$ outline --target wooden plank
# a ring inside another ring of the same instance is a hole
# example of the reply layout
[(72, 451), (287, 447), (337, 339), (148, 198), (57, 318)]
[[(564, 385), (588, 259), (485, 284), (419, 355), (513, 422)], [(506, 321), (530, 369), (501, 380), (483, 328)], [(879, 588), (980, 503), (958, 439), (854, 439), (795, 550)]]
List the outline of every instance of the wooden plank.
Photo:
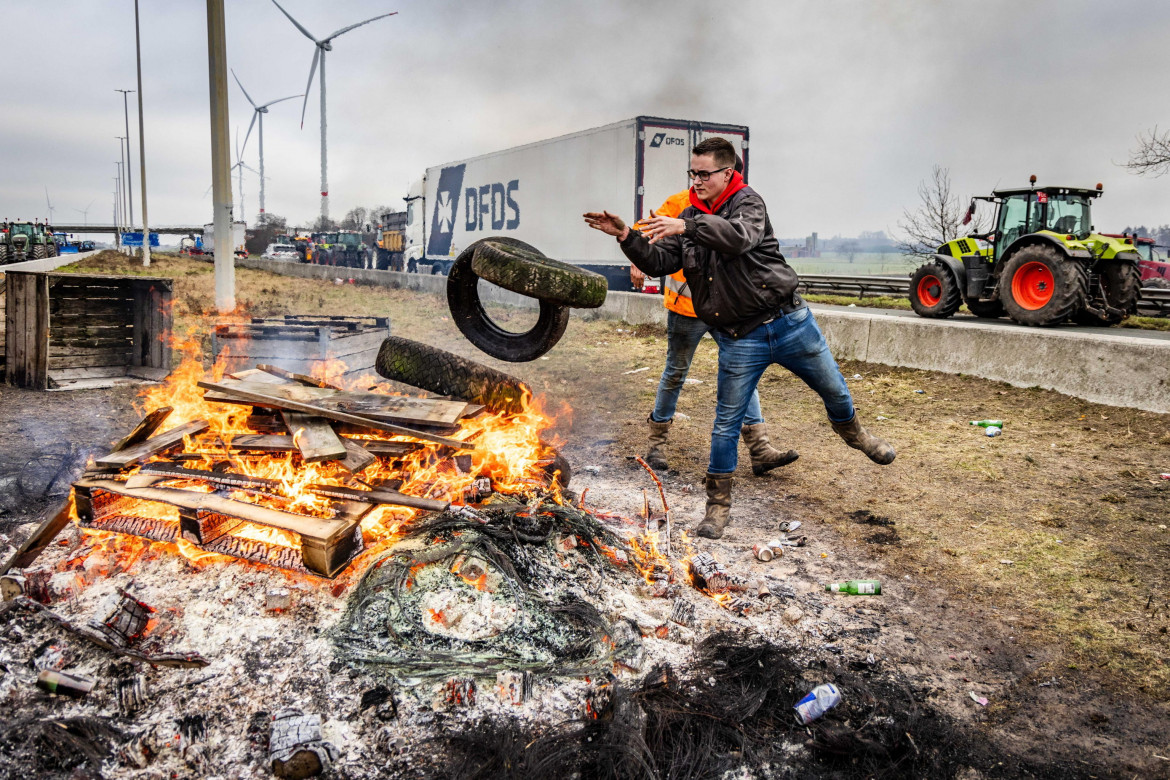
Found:
[(225, 377), (235, 380), (269, 384), (288, 384), (289, 382), (274, 374), (263, 370), (257, 367), (229, 374)]
[(52, 373), (52, 379), (59, 380), (98, 379), (126, 376), (129, 368), (126, 364), (118, 366), (105, 366), (55, 369)]
[(45, 519), (21, 545), (0, 570), (0, 577), (15, 568), (28, 568), (40, 554), (69, 523), (73, 502), (72, 494), (68, 499), (52, 514)]
[(150, 367), (165, 369), (169, 372), (172, 364), (173, 296), (173, 288), (171, 280), (165, 280), (165, 282), (152, 284), (150, 289), (151, 301), (151, 316), (150, 349), (148, 363)]
[(386, 489), (377, 489), (370, 491), (364, 491), (348, 488), (329, 485), (309, 485), (307, 489), (311, 492), (321, 495), (337, 498), (364, 501), (371, 503), (397, 505), (433, 511), (444, 511), (450, 507), (450, 502), (442, 501), (409, 495)]
[(149, 381), (158, 382), (165, 380), (171, 374), (169, 367), (130, 366), (127, 370), (127, 376), (135, 377), (141, 379)]
[[(318, 407), (311, 404), (276, 397), (268, 393), (256, 393), (225, 385), (200, 380), (196, 386), (206, 390), (212, 390), (258, 404), (324, 417), (332, 420), (366, 428), (388, 432), (448, 446), (458, 449), (475, 450), (474, 444), (427, 433), (391, 423), (363, 418), (355, 415)], [(301, 388), (307, 390), (313, 388)]]
[(327, 419), (318, 416), (282, 410), (282, 418), (305, 462), (317, 462), (327, 460), (338, 460), (346, 457), (347, 449), (335, 432)]
[(203, 510), (227, 515), (258, 524), (294, 532), (305, 538), (329, 543), (337, 534), (351, 532), (353, 521), (342, 517), (327, 518), (309, 517), (223, 497), (213, 493), (200, 493), (176, 488), (156, 487), (128, 488), (124, 483), (113, 480), (87, 479), (76, 483), (77, 487), (89, 490), (98, 489), (146, 501), (155, 501), (193, 510)]
[(111, 452), (119, 452), (131, 446), (137, 445), (145, 441), (156, 431), (172, 412), (173, 408), (168, 406), (164, 406), (147, 413), (128, 435), (115, 444)]
[[(291, 436), (282, 434), (246, 434), (232, 437), (228, 446), (233, 450), (267, 452), (287, 452), (296, 449)], [(413, 443), (382, 440), (360, 439), (342, 437), (342, 442), (351, 442), (360, 446), (368, 452), (377, 456), (396, 457), (405, 455), (417, 449), (419, 445)]]
[[(270, 374), (306, 386), (335, 390), (341, 389), (324, 381), (307, 375), (295, 373), (276, 366), (265, 364), (258, 364), (256, 368), (258, 371)], [(241, 379), (241, 377), (236, 376), (235, 379)]]
[(343, 439), (342, 442), (347, 453), (345, 458), (340, 461), (340, 465), (352, 473), (359, 473), (366, 468), (377, 461), (376, 456), (372, 454), (360, 445), (348, 439)]
[(32, 339), (28, 355), (32, 379), (31, 387), (38, 389), (47, 389), (49, 385), (48, 367), (50, 318), (48, 309), (49, 293), (47, 276), (35, 277), (35, 320), (31, 331)]
[(305, 385), (281, 385), (277, 387), (234, 381), (223, 381), (225, 386), (251, 392), (267, 393), (277, 397), (314, 405), (367, 418), (392, 422), (416, 423), (430, 425), (453, 425), (460, 419), (467, 405), (464, 401), (447, 401), (409, 396), (395, 396), (372, 393), (344, 391)]
[(185, 436), (192, 436), (209, 429), (209, 422), (196, 419), (123, 450), (115, 451), (95, 460), (95, 465), (104, 468), (124, 468), (136, 462), (145, 461), (150, 457), (180, 444)]
[(127, 351), (113, 352), (102, 350), (88, 354), (65, 356), (50, 356), (48, 363), (48, 368), (51, 373), (59, 370), (92, 367), (117, 366), (124, 368), (130, 365), (132, 356), (131, 352)]

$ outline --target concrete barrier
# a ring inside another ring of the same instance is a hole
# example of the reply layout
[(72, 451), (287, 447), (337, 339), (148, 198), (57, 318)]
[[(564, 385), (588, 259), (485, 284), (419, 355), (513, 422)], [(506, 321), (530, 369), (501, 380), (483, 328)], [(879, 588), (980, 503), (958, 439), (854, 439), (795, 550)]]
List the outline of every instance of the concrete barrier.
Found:
[(92, 250), (92, 251), (64, 254), (54, 257), (31, 260), (5, 265), (0, 265), (0, 274), (9, 271), (50, 271), (86, 258), (104, 250)]
[[(1165, 413), (1170, 412), (1170, 339), (1136, 337), (1122, 332), (1091, 332), (1019, 327), (970, 319), (934, 320), (870, 310), (815, 305), (811, 306), (836, 358), (925, 370), (967, 374), (1023, 387), (1037, 386), (1095, 402)], [(445, 296), (446, 277), (383, 271), (372, 271), (249, 259), (239, 265), (292, 276), (327, 279), (342, 278)], [(574, 311), (574, 315), (586, 320), (619, 320), (632, 324), (665, 324), (666, 312), (658, 295), (610, 291), (602, 308)], [(522, 307), (535, 307), (535, 300), (481, 282), (482, 301)]]

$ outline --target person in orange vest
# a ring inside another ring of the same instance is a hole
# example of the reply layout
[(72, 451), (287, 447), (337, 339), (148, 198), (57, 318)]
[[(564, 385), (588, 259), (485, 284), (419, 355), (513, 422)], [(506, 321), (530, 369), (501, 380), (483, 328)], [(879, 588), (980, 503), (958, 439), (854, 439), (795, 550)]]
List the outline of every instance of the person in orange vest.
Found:
[[(667, 329), (668, 343), (665, 367), (658, 386), (654, 408), (647, 419), (650, 447), (644, 459), (655, 470), (666, 470), (668, 466), (664, 452), (680, 392), (684, 384), (697, 346), (712, 328), (696, 316), (685, 277), (681, 270), (664, 278), (664, 306), (668, 310)], [(758, 476), (797, 460), (798, 454), (795, 450), (781, 451), (771, 445), (760, 405), (758, 392), (753, 390), (741, 430), (742, 439), (748, 447), (753, 473)], [(675, 217), (690, 205), (690, 188), (670, 196), (657, 210), (651, 210), (651, 216)], [(630, 265), (631, 281), (635, 288), (641, 289), (646, 277), (635, 265)], [(737, 154), (735, 169), (742, 174), (743, 162)]]

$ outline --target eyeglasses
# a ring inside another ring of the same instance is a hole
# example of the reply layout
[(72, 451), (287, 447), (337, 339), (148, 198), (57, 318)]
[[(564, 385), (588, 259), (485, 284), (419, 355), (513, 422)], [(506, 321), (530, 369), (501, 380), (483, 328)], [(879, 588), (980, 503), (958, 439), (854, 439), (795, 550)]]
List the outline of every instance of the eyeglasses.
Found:
[(689, 179), (698, 179), (705, 182), (709, 180), (714, 174), (728, 170), (732, 166), (728, 166), (712, 171), (703, 171), (687, 170), (686, 172)]

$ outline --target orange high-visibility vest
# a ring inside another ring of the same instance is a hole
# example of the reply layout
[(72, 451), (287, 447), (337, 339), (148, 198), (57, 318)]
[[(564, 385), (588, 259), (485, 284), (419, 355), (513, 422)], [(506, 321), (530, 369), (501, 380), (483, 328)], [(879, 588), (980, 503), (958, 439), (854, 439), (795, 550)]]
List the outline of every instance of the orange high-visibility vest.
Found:
[[(664, 305), (667, 309), (687, 317), (696, 317), (690, 294), (690, 290), (682, 270), (666, 277), (664, 291)], [(676, 217), (686, 208), (690, 205), (690, 192), (688, 188), (671, 196), (654, 212), (657, 216)]]

